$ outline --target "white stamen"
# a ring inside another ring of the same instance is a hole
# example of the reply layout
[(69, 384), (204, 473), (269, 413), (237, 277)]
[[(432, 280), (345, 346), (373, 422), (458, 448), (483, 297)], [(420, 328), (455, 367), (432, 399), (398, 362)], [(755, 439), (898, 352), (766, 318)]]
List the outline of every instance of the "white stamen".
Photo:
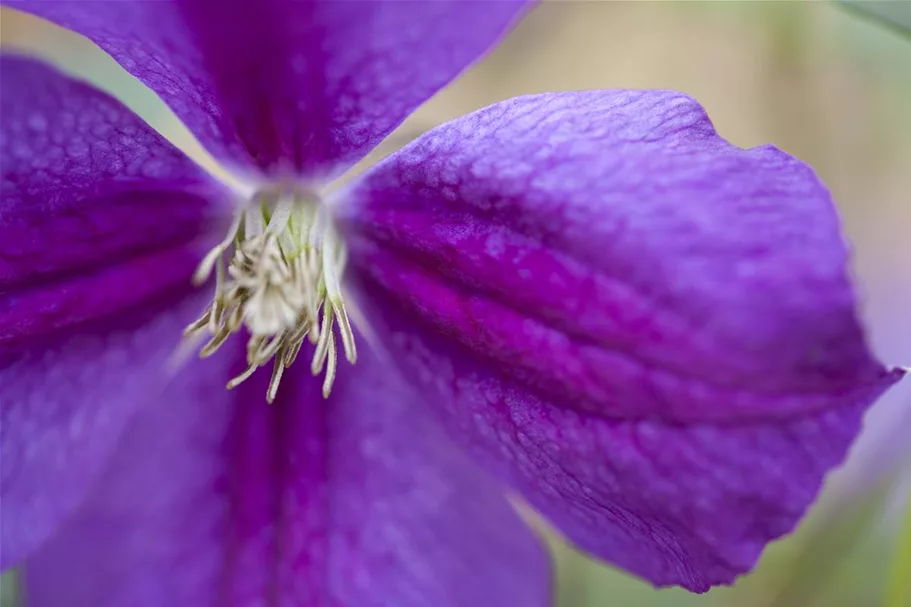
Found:
[(272, 234), (279, 235), (284, 231), (289, 221), (293, 207), (293, 201), (289, 201), (287, 198), (283, 198), (278, 203), (271, 217), (266, 231)]
[(251, 364), (244, 372), (236, 377), (229, 381), (227, 385), (227, 389), (230, 390), (236, 387), (251, 376), (259, 366), (255, 364)]
[(331, 306), (327, 306), (324, 310), (322, 323), (311, 366), (311, 371), (315, 376), (322, 372), (328, 350), (328, 344), (333, 334), (332, 332), (334, 316), (334, 311)]
[(352, 364), (356, 363), (357, 355), (353, 334), (346, 310), (340, 301), (333, 304), (338, 311), (337, 319), (340, 333), (347, 360)]
[[(273, 372), (268, 389), (266, 398), (267, 402), (271, 404), (274, 401), (283, 373), (285, 367), (279, 359), (276, 359), (273, 368)], [(328, 394), (323, 395), (328, 397)]]
[(216, 280), (215, 293), (212, 304), (210, 307), (210, 312), (208, 326), (210, 333), (216, 333), (220, 325), (224, 312), (224, 308), (221, 294), (225, 280), (225, 273), (224, 264), (221, 256), (215, 261)]
[(266, 396), (268, 403), (274, 400), (285, 368), (294, 362), (305, 339), (316, 345), (310, 368), (314, 375), (324, 372), (323, 395), (328, 397), (335, 379), (338, 355), (334, 327), (338, 326), (347, 361), (354, 363), (357, 357), (353, 333), (343, 299), (340, 280), (346, 261), (345, 247), (326, 210), (312, 196), (305, 193), (272, 191), (258, 195), (247, 209), (238, 212), (225, 238), (208, 253), (198, 267), (193, 279), (197, 284), (207, 279), (215, 268), (215, 293), (212, 302), (199, 319), (186, 328), (185, 335), (194, 338), (208, 332), (210, 339), (200, 352), (200, 356), (210, 356), (220, 348), (230, 335), (245, 327), (250, 334), (247, 346), (248, 369), (228, 382), (227, 388), (232, 389), (253, 375), (256, 369), (274, 359), (272, 374)]
[(322, 390), (323, 397), (326, 398), (329, 396), (335, 377), (337, 365), (337, 352), (335, 342), (334, 334), (330, 332), (328, 340), (328, 356), (327, 367)]
[(239, 232), (244, 217), (243, 213), (238, 213), (234, 219), (224, 239), (215, 246), (202, 260), (193, 276), (192, 281), (194, 285), (200, 285), (208, 278), (216, 261), (220, 259), (223, 253), (229, 248)]

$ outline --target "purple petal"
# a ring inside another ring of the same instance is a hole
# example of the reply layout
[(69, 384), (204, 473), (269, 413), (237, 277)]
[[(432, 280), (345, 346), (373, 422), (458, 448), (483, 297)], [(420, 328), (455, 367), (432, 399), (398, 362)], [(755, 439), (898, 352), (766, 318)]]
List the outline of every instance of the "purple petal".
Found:
[(3, 501), (2, 532), (2, 566), (19, 560), (38, 545), (80, 501), (103, 466), (128, 418), (165, 378), (164, 363), (178, 343), (182, 328), (201, 310), (201, 302), (181, 302), (200, 251), (196, 241), (219, 206), (208, 202), (219, 191), (204, 173), (115, 100), (31, 60), (6, 56), (0, 59), (0, 335), (0, 495)]
[(183, 154), (113, 98), (34, 61), (6, 55), (2, 59), (0, 167), (0, 293), (0, 354), (51, 336), (57, 331), (141, 304), (156, 295), (185, 288), (202, 251), (200, 238), (206, 235), (213, 219), (228, 212), (230, 194)]
[(107, 2), (101, 11), (97, 2), (21, 0), (6, 3), (88, 36), (166, 101), (208, 150), (222, 160), (239, 166), (253, 164), (263, 172), (293, 171), (311, 176), (339, 172), (362, 157), (416, 108), (492, 46), (530, 0), (503, 0), (483, 4), (461, 0), (410, 2), (353, 1), (337, 2), (278, 0), (235, 1), (227, 11), (221, 2), (210, 0), (179, 0), (163, 2)]
[(78, 507), (105, 468), (124, 428), (135, 412), (155, 401), (170, 376), (167, 364), (177, 347), (182, 329), (205, 304), (194, 297), (181, 302), (169, 297), (84, 328), (68, 339), (17, 351), (0, 359), (0, 495), (3, 512), (0, 518), (0, 569), (16, 564), (43, 543)]
[(429, 323), (543, 395), (596, 415), (720, 421), (796, 413), (853, 401), (854, 394), (879, 385), (885, 373), (865, 348), (846, 274), (846, 254), (830, 195), (807, 166), (771, 147), (741, 150), (718, 138), (702, 109), (689, 98), (670, 92), (590, 92), (535, 96), (501, 103), (438, 128), (373, 171), (353, 193), (342, 217), (353, 237), (357, 263)]
[(867, 350), (846, 273), (847, 256), (830, 195), (808, 166), (769, 146), (742, 151), (719, 138), (699, 104), (682, 95), (669, 92), (596, 91), (527, 97), (501, 103), (438, 128), (375, 168), (349, 195), (339, 214), (348, 232), (355, 277), (378, 336), (440, 406), (449, 425), (486, 461), (582, 547), (655, 583), (705, 590), (751, 568), (766, 542), (791, 530), (814, 498), (825, 473), (840, 462), (857, 431), (862, 411), (902, 374), (885, 370)]
[(157, 404), (136, 418), (99, 490), (71, 525), (26, 566), (30, 606), (84, 605), (92, 607), (182, 605), (212, 606), (283, 605), (482, 607), (550, 605), (548, 561), (540, 544), (512, 511), (496, 486), (465, 460), (391, 371), (365, 351), (355, 368), (343, 367), (330, 400), (320, 398), (320, 382), (298, 366), (289, 370), (272, 407), (263, 402), (267, 373), (256, 376), (228, 397), (210, 369), (199, 375), (199, 370), (220, 360), (194, 365)]

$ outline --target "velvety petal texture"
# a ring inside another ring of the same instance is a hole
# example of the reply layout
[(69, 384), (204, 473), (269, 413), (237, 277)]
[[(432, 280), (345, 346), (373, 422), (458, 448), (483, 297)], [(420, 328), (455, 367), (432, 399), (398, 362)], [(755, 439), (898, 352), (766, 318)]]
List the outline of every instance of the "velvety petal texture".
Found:
[(743, 150), (719, 138), (699, 104), (679, 93), (656, 91), (591, 91), (524, 97), (500, 103), (437, 128), (382, 163), (344, 195), (336, 211), (348, 234), (354, 283), (377, 336), (411, 377), (418, 379), (453, 431), (580, 546), (659, 585), (678, 584), (700, 592), (752, 568), (765, 543), (791, 530), (813, 500), (827, 471), (840, 463), (859, 428), (862, 413), (902, 372), (883, 369), (866, 348), (847, 274), (847, 254), (830, 195), (808, 166), (770, 146)]
[(0, 470), (2, 566), (26, 556), (77, 505), (102, 466), (130, 415), (156, 392), (166, 373), (165, 362), (177, 345), (182, 327), (200, 302), (182, 303), (208, 227), (228, 206), (227, 192), (116, 100), (32, 60), (6, 55), (0, 59), (0, 360)]
[(0, 294), (0, 354), (74, 325), (142, 303), (161, 292), (185, 289), (213, 223), (227, 219), (233, 207), (230, 193), (118, 101), (84, 83), (69, 79), (51, 68), (30, 59), (6, 55), (0, 61), (0, 112), (0, 230)]
[(223, 390), (231, 357), (223, 356), (188, 366), (159, 402), (136, 417), (96, 494), (65, 530), (27, 564), (27, 591), (33, 607), (68, 605), (75, 607), (241, 606), (412, 607), (544, 607), (551, 604), (549, 563), (542, 546), (505, 501), (500, 488), (471, 464), (449, 440), (391, 368), (385, 367), (364, 347), (356, 368), (344, 363), (330, 399), (321, 398), (320, 381), (298, 366), (288, 370), (274, 405), (263, 402), (269, 371), (262, 372), (233, 392)]
[(342, 170), (363, 156), (416, 108), (494, 44), (527, 4), (527, 0), (501, 0), (481, 3), (468, 0), (413, 0), (404, 2), (377, 0), (330, 1), (318, 0), (233, 0), (229, 9), (220, 0), (108, 1), (102, 11), (94, 0), (15, 0), (6, 3), (88, 36), (164, 99), (211, 153), (232, 165), (276, 173), (291, 171), (317, 177)]

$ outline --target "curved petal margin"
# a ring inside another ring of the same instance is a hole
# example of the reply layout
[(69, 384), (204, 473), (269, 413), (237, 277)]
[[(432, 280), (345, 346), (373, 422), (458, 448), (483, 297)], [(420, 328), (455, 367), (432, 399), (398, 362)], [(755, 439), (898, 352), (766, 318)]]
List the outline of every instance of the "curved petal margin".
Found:
[(179, 342), (181, 331), (201, 303), (181, 301), (189, 289), (189, 279), (203, 249), (196, 241), (206, 233), (210, 222), (228, 208), (226, 193), (188, 159), (114, 99), (34, 61), (6, 55), (0, 58), (0, 313), (0, 489), (3, 507), (0, 563), (4, 567), (23, 558), (51, 533), (81, 500), (102, 468), (126, 421), (166, 379), (165, 362)]
[[(356, 367), (343, 367), (329, 401), (322, 399), (320, 381), (296, 366), (288, 370), (273, 406), (263, 402), (269, 373), (261, 373), (230, 394), (209, 370), (200, 378), (194, 369), (182, 379), (181, 394), (195, 394), (192, 403), (166, 397), (135, 420), (96, 495), (58, 537), (26, 565), (27, 589), (32, 606), (59, 605), (62, 596), (75, 607), (185, 605), (230, 607), (262, 604), (352, 607), (546, 607), (551, 601), (549, 562), (541, 545), (511, 509), (496, 486), (452, 445), (394, 373), (363, 348)], [(206, 361), (196, 366), (222, 365), (222, 361)]]
[(866, 348), (847, 274), (847, 255), (830, 195), (808, 166), (771, 147), (741, 150), (719, 138), (699, 104), (681, 94), (658, 91), (594, 91), (525, 97), (501, 103), (437, 128), (375, 168), (341, 199), (337, 214), (348, 236), (353, 284), (377, 338), (438, 407), (449, 427), (492, 469), (497, 470), (579, 546), (659, 585), (678, 584), (699, 592), (751, 569), (766, 542), (790, 531), (814, 499), (826, 472), (840, 463), (858, 431), (863, 410), (903, 374), (882, 368)]
[(607, 417), (730, 422), (792, 414), (852, 403), (855, 396), (881, 386), (891, 378), (866, 349), (847, 272), (847, 252), (830, 195), (808, 166), (770, 146), (743, 151), (719, 138), (699, 104), (681, 94), (657, 91), (594, 91), (533, 96), (500, 103), (438, 128), (379, 165), (343, 197), (337, 213), (349, 236), (352, 262), (425, 321), (529, 389), (560, 404)]
[(34, 14), (85, 35), (111, 54), (123, 67), (160, 95), (212, 154), (240, 169), (250, 166), (266, 172), (292, 172), (315, 178), (337, 173), (357, 161), (420, 105), (492, 46), (527, 4), (529, 0), (500, 0), (482, 4), (463, 0), (391, 2), (372, 0), (329, 2), (314, 0), (245, 0), (232, 2), (230, 11), (219, 0), (171, 0), (160, 2), (107, 2), (102, 12), (94, 1), (15, 0), (5, 4)]

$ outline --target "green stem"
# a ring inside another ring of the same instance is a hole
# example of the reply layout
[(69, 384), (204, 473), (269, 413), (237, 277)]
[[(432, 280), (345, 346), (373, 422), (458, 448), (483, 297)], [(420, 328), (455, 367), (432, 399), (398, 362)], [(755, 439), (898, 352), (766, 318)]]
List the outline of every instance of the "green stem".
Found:
[(910, 495), (905, 506), (906, 512), (903, 520), (895, 549), (895, 553), (893, 557), (889, 583), (885, 597), (884, 607), (907, 607), (911, 602), (911, 497)]

